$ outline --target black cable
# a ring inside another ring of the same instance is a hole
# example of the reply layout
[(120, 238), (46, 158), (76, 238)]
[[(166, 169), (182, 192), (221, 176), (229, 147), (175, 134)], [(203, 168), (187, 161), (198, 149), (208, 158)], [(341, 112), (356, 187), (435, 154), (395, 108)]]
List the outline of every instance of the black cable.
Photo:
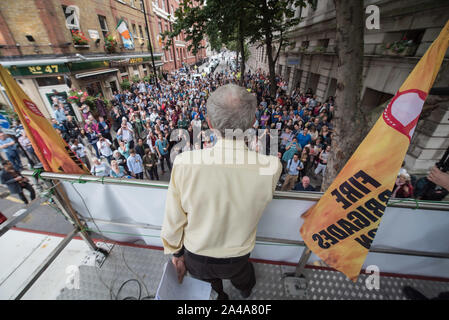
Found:
[(141, 286), (140, 282), (136, 279), (130, 279), (126, 281), (120, 286), (120, 287), (117, 292), (116, 297), (116, 301), (119, 296), (119, 295), (124, 286), (128, 283), (134, 281), (138, 284), (139, 291), (138, 296), (138, 298), (132, 297), (130, 296), (126, 297), (123, 299), (121, 300), (140, 300), (141, 298)]
[(79, 196), (81, 199), (91, 219), (93, 224), (94, 224), (97, 229), (99, 233), (100, 234), (105, 238), (107, 238), (101, 231), (95, 221), (92, 215), (91, 214), (89, 209), (83, 198), (83, 197), (80, 193), (74, 186), (72, 183), (72, 187)]

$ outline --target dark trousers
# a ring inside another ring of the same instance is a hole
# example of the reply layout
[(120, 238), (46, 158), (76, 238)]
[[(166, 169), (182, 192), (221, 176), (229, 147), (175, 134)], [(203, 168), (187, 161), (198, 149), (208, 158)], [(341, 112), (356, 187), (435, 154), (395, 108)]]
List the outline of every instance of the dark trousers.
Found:
[(244, 256), (231, 258), (223, 258), (223, 259), (200, 256), (185, 250), (185, 262), (186, 268), (193, 277), (211, 283), (212, 288), (219, 294), (219, 297), (225, 295), (222, 279), (229, 279), (235, 288), (242, 291), (249, 291), (255, 286), (256, 282), (254, 268), (249, 259), (250, 253)]
[(14, 152), (10, 152), (6, 153), (6, 155), (8, 159), (12, 164), (15, 170), (19, 172), (22, 170), (22, 163), (19, 155), (17, 151), (12, 151)]
[(172, 167), (170, 160), (170, 153), (166, 153), (168, 154), (162, 155), (162, 157), (160, 159), (161, 163), (161, 167), (162, 171), (166, 171), (164, 169), (164, 158), (167, 163), (167, 165), (170, 171)]
[(149, 168), (146, 169), (147, 173), (150, 177), (151, 180), (159, 180), (159, 178), (157, 170), (157, 165), (153, 165), (153, 167)]
[(139, 172), (141, 173), (136, 173), (135, 176), (137, 179), (143, 179), (143, 172)]
[(100, 158), (100, 154), (96, 143), (92, 144), (91, 144), (95, 151), (97, 159), (98, 158)]
[(26, 203), (24, 204), (28, 204), (29, 202), (27, 198), (25, 196), (23, 192), (23, 189), (27, 189), (30, 193), (31, 200), (34, 200), (36, 196), (35, 193), (34, 189), (31, 184), (27, 183), (26, 182), (23, 186), (21, 185), (22, 190), (21, 191), (18, 195), (19, 195), (20, 199)]

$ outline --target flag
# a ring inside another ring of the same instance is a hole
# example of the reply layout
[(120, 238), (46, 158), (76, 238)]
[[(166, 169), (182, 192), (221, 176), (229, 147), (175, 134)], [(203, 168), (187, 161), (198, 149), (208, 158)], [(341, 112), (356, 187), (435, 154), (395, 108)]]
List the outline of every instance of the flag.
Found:
[(117, 25), (117, 30), (123, 38), (127, 39), (127, 40), (131, 39), (131, 35), (124, 20), (120, 19), (120, 20)]
[(40, 111), (38, 108), (23, 91), (21, 88), (4, 67), (0, 65), (0, 81), (13, 105), (20, 120), (36, 154), (44, 167), (45, 171), (78, 174), (90, 174), (87, 169), (66, 143)]
[(303, 240), (310, 249), (331, 267), (342, 272), (352, 281), (356, 281), (374, 238), (395, 184), (397, 176), (403, 162), (426, 98), (434, 82), (449, 44), (449, 22), (448, 21), (440, 34), (415, 67), (386, 108), (376, 123), (319, 201), (303, 215), (304, 223), (300, 230)]
[(121, 35), (124, 48), (127, 49), (131, 50), (134, 49), (134, 40), (132, 35), (129, 30), (125, 21), (121, 19), (120, 20), (118, 23), (116, 28), (117, 30), (120, 34)]

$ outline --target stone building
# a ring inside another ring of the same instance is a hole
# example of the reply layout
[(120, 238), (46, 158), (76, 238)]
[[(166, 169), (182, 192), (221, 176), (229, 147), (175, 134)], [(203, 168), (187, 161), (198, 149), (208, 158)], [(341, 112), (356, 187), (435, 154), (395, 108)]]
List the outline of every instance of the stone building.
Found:
[[(185, 64), (192, 65), (200, 61), (206, 57), (206, 50), (201, 48), (195, 56), (189, 49), (188, 51), (188, 44), (185, 40), (185, 35), (183, 31), (174, 40), (171, 46), (167, 50), (163, 50), (164, 53), (163, 58), (164, 64), (163, 69), (167, 71), (172, 71), (180, 68)], [(157, 37), (160, 46), (163, 42), (160, 34), (166, 31), (172, 31), (172, 25), (175, 21), (174, 13), (179, 6), (179, 0), (152, 0), (153, 10), (156, 16), (156, 22), (158, 34)], [(204, 47), (204, 40), (202, 44)]]
[[(369, 109), (374, 109), (387, 101), (393, 96), (449, 19), (449, 2), (430, 0), (364, 0), (364, 6), (375, 5), (379, 8), (380, 18), (380, 29), (364, 30), (364, 68), (362, 94), (362, 105)], [(335, 54), (336, 36), (336, 24), (334, 0), (316, 0), (314, 9), (310, 4), (303, 8), (297, 8), (295, 17), (301, 16), (302, 20), (289, 34), (290, 45), (282, 50), (276, 65), (276, 73), (288, 81), (288, 91), (292, 92), (298, 86), (303, 92), (310, 88), (322, 102), (329, 96), (334, 96), (336, 91), (337, 58)], [(418, 125), (406, 157), (406, 167), (414, 173), (423, 173), (440, 158), (449, 145), (449, 96), (428, 100), (425, 109), (433, 112), (424, 112), (421, 120)], [(268, 64), (265, 47), (250, 46), (251, 55), (248, 64), (253, 71), (259, 68), (268, 73)], [(434, 87), (447, 87), (449, 83), (449, 59), (445, 58)], [(399, 53), (391, 50), (392, 46), (402, 47)], [(449, 50), (445, 56), (449, 57)], [(371, 14), (366, 14), (367, 19)]]
[[(70, 90), (67, 79), (71, 79), (72, 87), (87, 91), (91, 96), (100, 93), (108, 99), (112, 99), (112, 92), (120, 87), (120, 83), (126, 78), (131, 79), (136, 76), (142, 78), (153, 72), (153, 67), (149, 44), (151, 39), (156, 72), (160, 72), (162, 65), (162, 49), (156, 40), (156, 28), (151, 0), (17, 0), (13, 1), (0, 1), (0, 63), (7, 68), (28, 95), (41, 109), (47, 117), (53, 117), (52, 97), (56, 94), (65, 98)], [(131, 40), (125, 40), (116, 29), (119, 21), (124, 21), (131, 35)], [(105, 47), (109, 35), (116, 40), (116, 45)], [(73, 32), (83, 35), (82, 41), (76, 41)], [(72, 105), (73, 113), (79, 118), (79, 111)], [(145, 19), (143, 4), (148, 18)], [(147, 33), (147, 23), (149, 38)]]

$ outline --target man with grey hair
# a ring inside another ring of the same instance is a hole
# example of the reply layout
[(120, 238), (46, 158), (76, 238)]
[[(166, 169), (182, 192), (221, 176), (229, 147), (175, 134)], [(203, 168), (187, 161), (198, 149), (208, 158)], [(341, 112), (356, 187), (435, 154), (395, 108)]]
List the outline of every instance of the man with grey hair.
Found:
[(210, 128), (219, 131), (219, 139), (212, 148), (187, 151), (176, 156), (173, 166), (166, 201), (165, 215), (161, 235), (165, 254), (173, 254), (172, 261), (176, 268), (181, 283), (186, 270), (194, 277), (210, 282), (213, 288), (218, 294), (218, 299), (229, 299), (228, 295), (223, 290), (222, 279), (230, 279), (232, 284), (238, 289), (244, 298), (249, 296), (256, 282), (254, 268), (249, 259), (250, 254), (255, 245), (257, 226), (265, 207), (272, 199), (282, 168), (278, 157), (262, 155), (247, 149), (243, 141), (243, 134), (231, 136), (226, 135), (227, 130), (243, 132), (251, 128), (255, 121), (256, 97), (241, 87), (230, 84), (218, 88), (208, 99), (206, 120)]

